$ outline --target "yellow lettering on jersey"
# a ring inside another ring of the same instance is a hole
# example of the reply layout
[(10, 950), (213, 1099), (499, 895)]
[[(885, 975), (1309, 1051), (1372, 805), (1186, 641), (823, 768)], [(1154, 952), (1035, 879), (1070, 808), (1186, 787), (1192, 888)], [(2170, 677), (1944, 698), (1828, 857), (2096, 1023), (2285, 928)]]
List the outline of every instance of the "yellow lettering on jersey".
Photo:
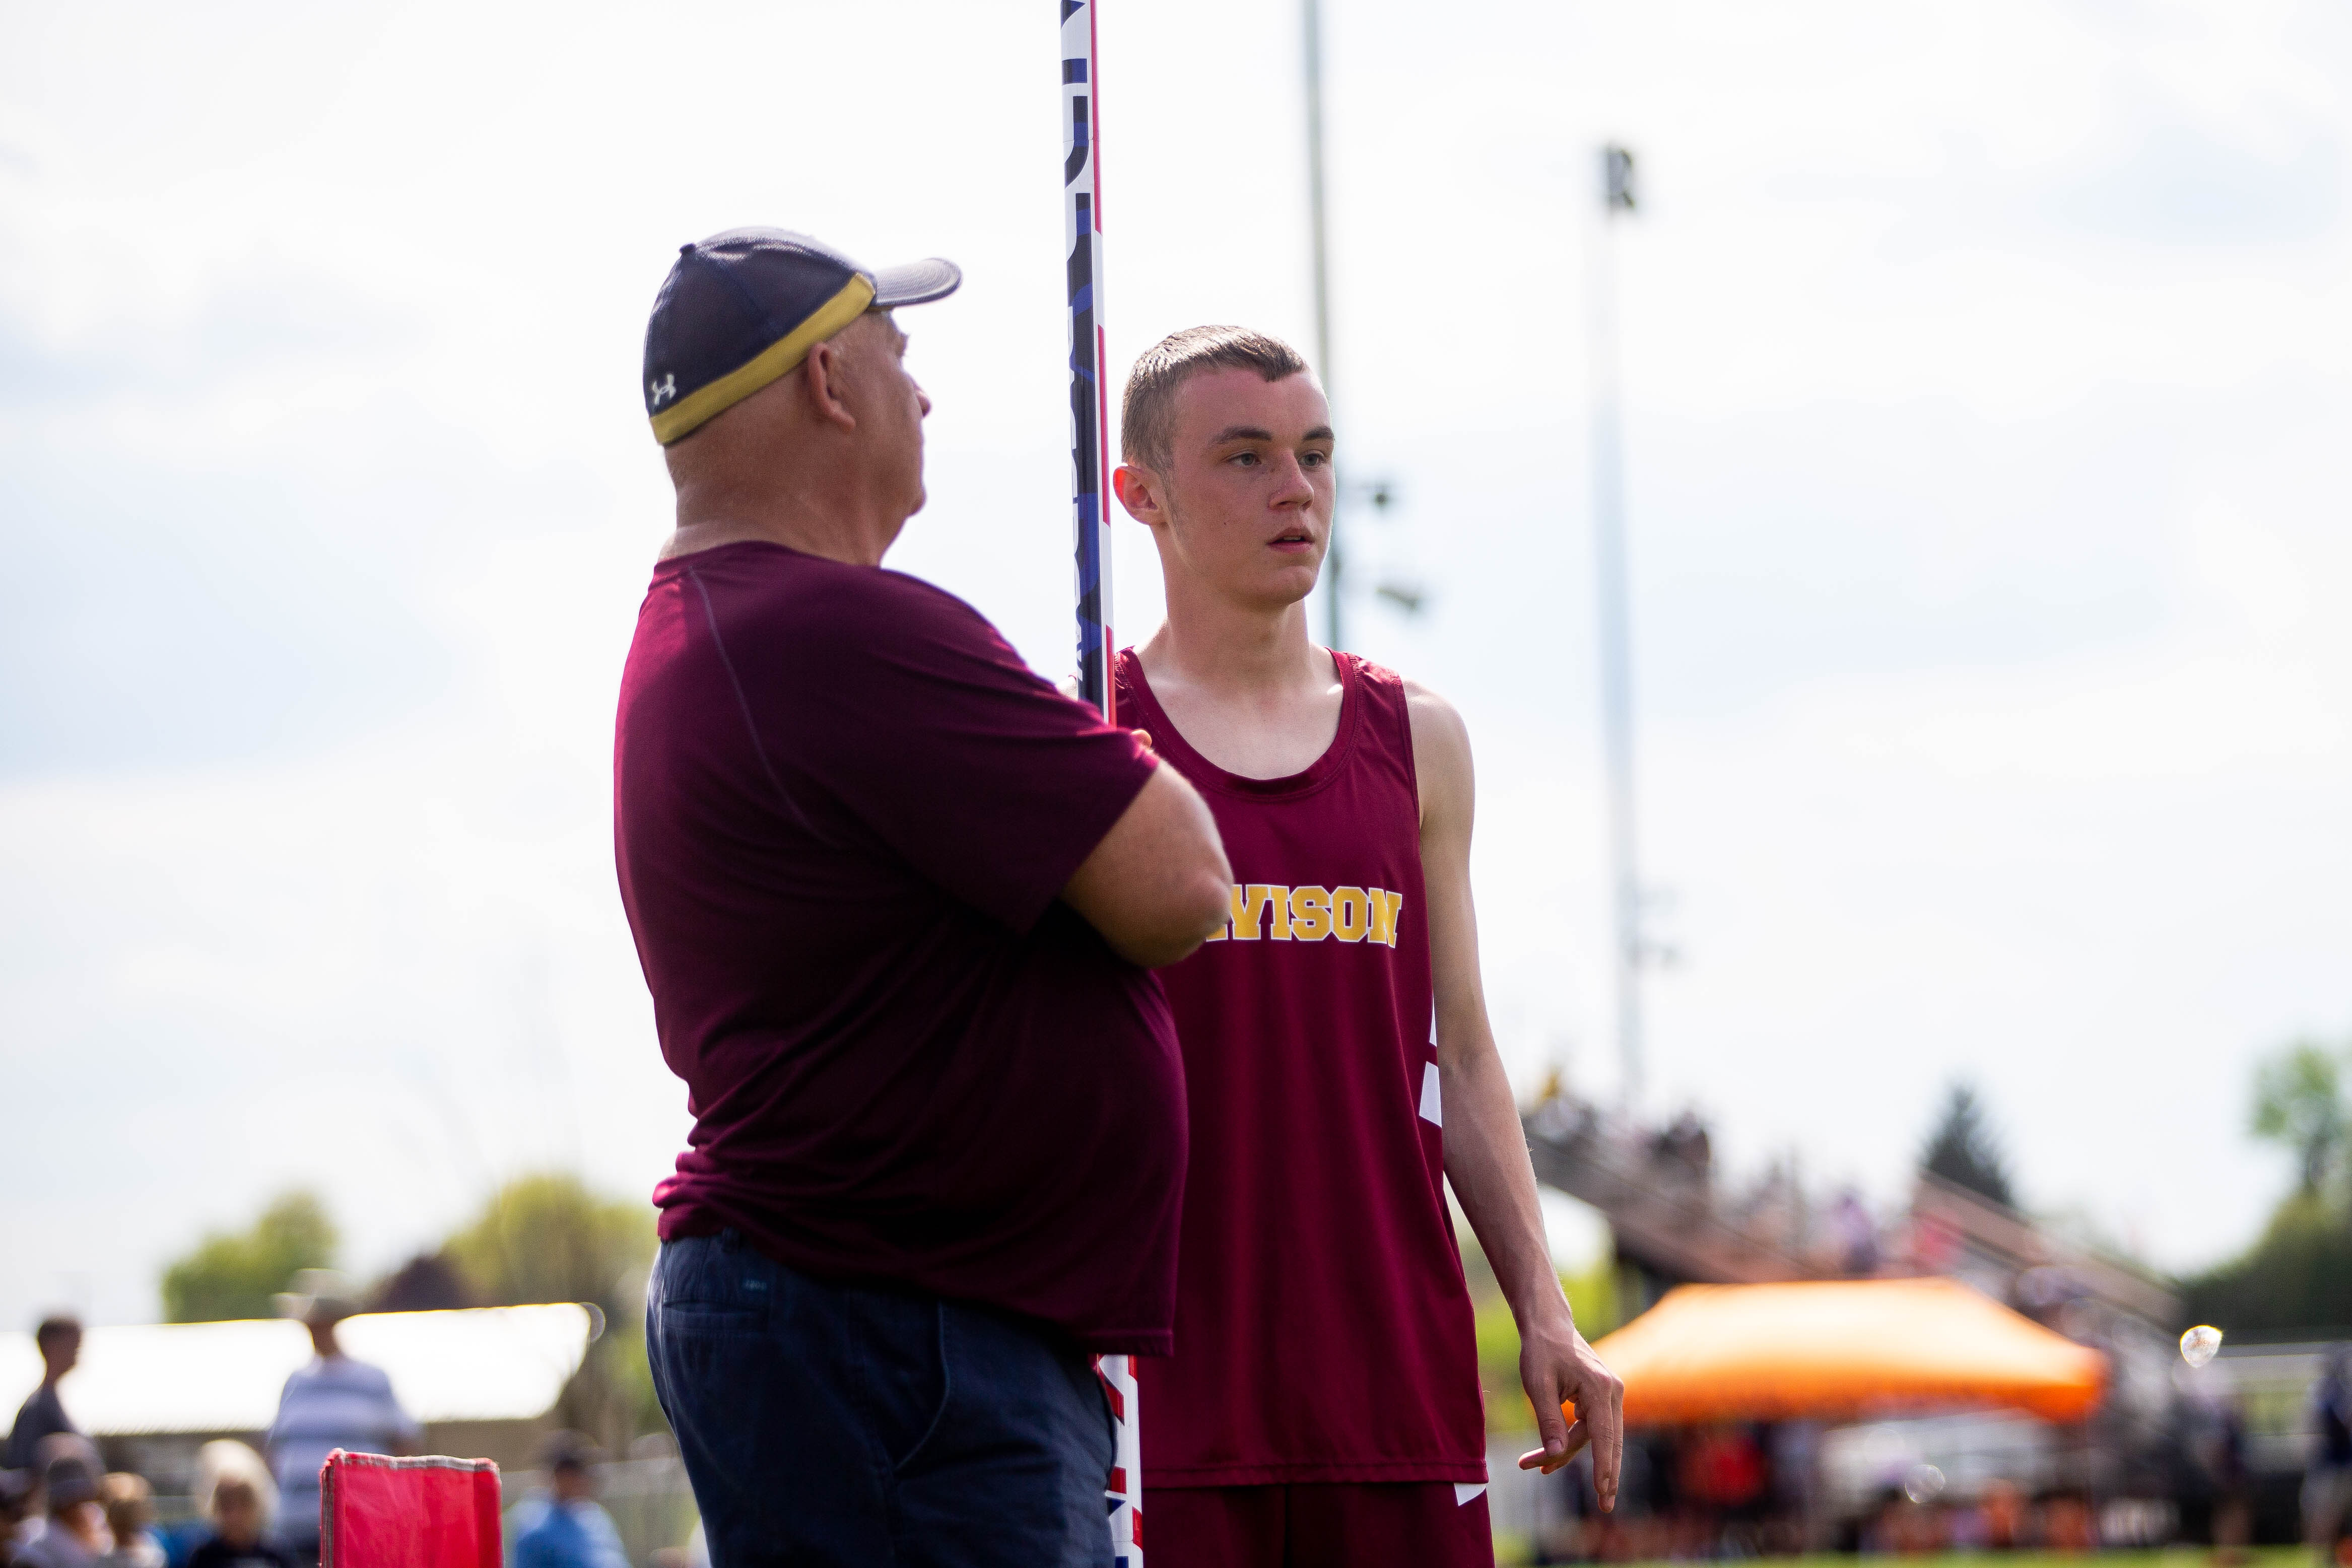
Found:
[(1282, 904), (1277, 902), (1277, 895), (1286, 898), (1287, 889), (1264, 884), (1235, 884), (1231, 887), (1232, 933), (1235, 940), (1256, 940), (1260, 938), (1265, 913), (1270, 904), (1276, 909), (1274, 936), (1278, 939), (1287, 939), (1287, 925)]
[(1372, 923), (1372, 910), (1377, 906), (1384, 907), (1384, 899), (1378, 889), (1368, 895), (1364, 889), (1350, 886), (1333, 888), (1329, 895), (1329, 915), (1332, 935), (1339, 941), (1352, 943), (1363, 940)]
[(1367, 940), (1393, 947), (1397, 945), (1399, 915), (1405, 897), (1402, 893), (1373, 888), (1369, 894), (1371, 902), (1370, 928), (1367, 935)]
[(1329, 892), (1321, 886), (1307, 885), (1292, 888), (1288, 899), (1290, 931), (1292, 938), (1302, 941), (1319, 941), (1332, 936), (1333, 927)]
[(1289, 914), (1289, 900), (1292, 890), (1285, 885), (1270, 884), (1263, 888), (1269, 899), (1272, 915), (1267, 935), (1274, 940), (1289, 941), (1293, 935)]

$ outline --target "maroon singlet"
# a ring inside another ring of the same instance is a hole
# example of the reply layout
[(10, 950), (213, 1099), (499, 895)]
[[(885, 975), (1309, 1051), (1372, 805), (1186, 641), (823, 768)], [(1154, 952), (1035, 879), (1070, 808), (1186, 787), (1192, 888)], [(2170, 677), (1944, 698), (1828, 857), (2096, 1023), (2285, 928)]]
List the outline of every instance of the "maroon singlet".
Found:
[(1181, 1228), (1174, 1357), (1139, 1362), (1146, 1487), (1486, 1480), (1472, 1309), (1443, 1193), (1442, 1111), (1432, 1033), (1433, 985), (1419, 841), (1419, 803), (1406, 696), (1398, 675), (1345, 653), (1334, 654), (1344, 694), (1335, 740), (1305, 773), (1258, 780), (1223, 771), (1195, 752), (1160, 707), (1132, 649), (1118, 660), (1118, 709), (1200, 792), (1213, 811), (1234, 876), (1232, 924), (1183, 962), (1160, 971), (1176, 1021), (1191, 1115), (1191, 1159)]

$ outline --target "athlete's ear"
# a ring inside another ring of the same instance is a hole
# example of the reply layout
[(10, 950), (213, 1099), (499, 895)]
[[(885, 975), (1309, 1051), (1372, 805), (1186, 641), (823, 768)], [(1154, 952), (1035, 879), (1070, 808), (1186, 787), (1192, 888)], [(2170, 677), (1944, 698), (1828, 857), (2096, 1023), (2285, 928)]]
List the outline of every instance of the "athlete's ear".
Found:
[(1156, 527), (1167, 520), (1160, 497), (1161, 482), (1150, 469), (1132, 464), (1120, 464), (1112, 475), (1115, 492), (1123, 507), (1133, 518), (1148, 527)]

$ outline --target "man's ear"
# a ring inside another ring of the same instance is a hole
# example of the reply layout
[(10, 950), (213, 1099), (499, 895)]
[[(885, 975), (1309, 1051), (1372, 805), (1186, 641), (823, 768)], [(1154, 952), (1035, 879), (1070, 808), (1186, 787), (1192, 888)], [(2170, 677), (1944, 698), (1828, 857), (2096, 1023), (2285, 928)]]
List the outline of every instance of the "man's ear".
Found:
[(1148, 527), (1158, 526), (1167, 520), (1161, 497), (1162, 483), (1151, 470), (1132, 463), (1122, 463), (1115, 468), (1112, 476), (1114, 490), (1119, 501), (1132, 517)]
[(835, 340), (826, 340), (812, 346), (801, 369), (813, 412), (820, 422), (833, 423), (845, 430), (855, 430), (857, 422), (846, 398), (846, 355)]

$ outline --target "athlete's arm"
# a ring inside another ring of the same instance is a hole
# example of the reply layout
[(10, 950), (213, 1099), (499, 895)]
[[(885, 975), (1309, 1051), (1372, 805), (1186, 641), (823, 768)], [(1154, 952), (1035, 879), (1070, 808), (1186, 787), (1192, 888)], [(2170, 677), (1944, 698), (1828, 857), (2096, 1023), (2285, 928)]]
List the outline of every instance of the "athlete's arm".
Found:
[[(1450, 704), (1410, 681), (1406, 683), (1421, 806), (1421, 845), (1432, 952), (1445, 1173), (1511, 1305), (1521, 1340), (1521, 1377), (1538, 1418), (1544, 1448), (1521, 1458), (1521, 1467), (1552, 1473), (1591, 1442), (1595, 1489), (1603, 1510), (1613, 1509), (1622, 1449), (1622, 1384), (1595, 1356), (1579, 1331), (1550, 1260), (1524, 1132), (1485, 1009), (1469, 867), (1475, 799), (1473, 765), (1466, 728)], [(1573, 1427), (1561, 1413), (1564, 1401), (1577, 1408)]]
[(1173, 963), (1191, 953), (1230, 918), (1231, 873), (1213, 818), (1204, 802), (1173, 768), (1157, 767), (1139, 792), (1066, 885), (1061, 898), (1098, 931), (1114, 950), (1139, 967), (1154, 967)]

